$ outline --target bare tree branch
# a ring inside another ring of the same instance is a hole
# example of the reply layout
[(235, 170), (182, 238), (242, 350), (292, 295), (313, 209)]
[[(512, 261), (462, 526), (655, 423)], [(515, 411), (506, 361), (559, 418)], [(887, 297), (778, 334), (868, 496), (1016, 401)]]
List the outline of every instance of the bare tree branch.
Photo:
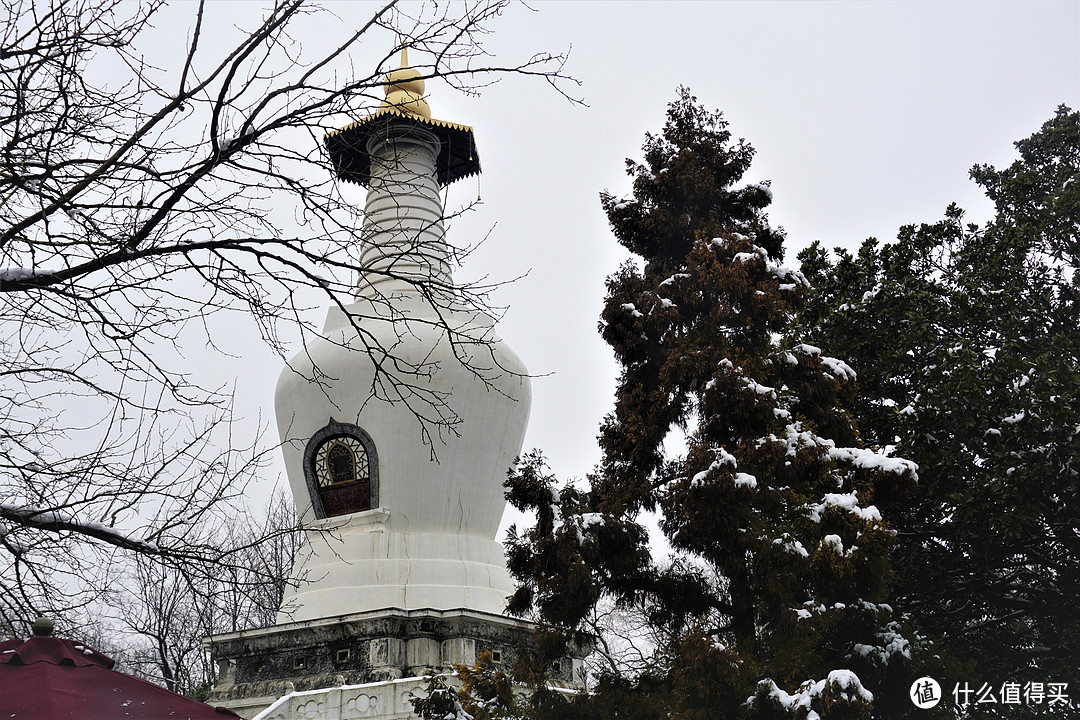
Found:
[[(133, 554), (150, 563), (145, 573), (170, 572), (193, 593), (217, 574), (250, 569), (248, 553), (285, 537), (269, 526), (262, 537), (232, 536), (219, 530), (245, 508), (245, 490), (268, 460), (258, 432), (233, 426), (231, 393), (193, 373), (184, 358), (193, 341), (215, 349), (232, 319), (254, 324), (267, 344), (283, 357), (296, 334), (304, 345), (322, 333), (307, 310), (327, 305), (342, 311), (377, 368), (368, 394), (408, 405), (420, 423), (423, 440), (434, 445), (460, 422), (449, 399), (426, 382), (438, 368), (429, 360), (409, 361), (370, 331), (354, 299), (359, 282), (385, 276), (407, 281), (439, 311), (430, 323), (447, 337), (459, 360), (484, 380), (499, 372), (484, 355), (491, 328), (456, 327), (450, 308), (467, 308), (493, 315), (485, 288), (416, 277), (364, 259), (363, 213), (342, 195), (323, 147), (324, 134), (374, 110), (400, 43), (411, 47), (418, 72), (469, 93), (505, 75), (542, 77), (566, 95), (565, 55), (538, 53), (515, 63), (493, 62), (481, 44), (493, 21), (509, 7), (506, 0), (412, 6), (350, 4), (347, 23), (302, 0), (282, 0), (244, 9), (248, 28), (229, 28), (222, 4), (168, 5), (160, 0), (14, 0), (0, 12), (0, 320), (0, 611), (0, 624), (15, 628), (41, 612), (75, 611), (110, 590), (110, 572)], [(178, 16), (191, 27), (171, 57), (158, 46), (174, 42), (154, 25), (175, 27)], [(262, 583), (284, 569), (266, 566), (258, 573)], [(403, 253), (430, 253), (419, 238)], [(311, 47), (298, 40), (311, 31), (321, 39)]]

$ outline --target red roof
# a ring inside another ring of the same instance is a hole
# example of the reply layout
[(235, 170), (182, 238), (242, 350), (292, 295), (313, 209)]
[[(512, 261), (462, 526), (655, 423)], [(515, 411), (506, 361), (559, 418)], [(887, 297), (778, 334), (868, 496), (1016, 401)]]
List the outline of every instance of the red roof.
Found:
[(138, 678), (111, 670), (115, 661), (83, 644), (55, 637), (33, 637), (0, 642), (0, 717), (4, 720), (111, 720), (223, 720), (228, 717), (239, 717), (229, 709), (211, 707)]

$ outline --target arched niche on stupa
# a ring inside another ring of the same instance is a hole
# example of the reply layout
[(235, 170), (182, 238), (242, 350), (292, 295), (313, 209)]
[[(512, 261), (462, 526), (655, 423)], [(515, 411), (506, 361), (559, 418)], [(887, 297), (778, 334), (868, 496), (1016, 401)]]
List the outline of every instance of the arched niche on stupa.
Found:
[(317, 518), (327, 518), (365, 511), (378, 507), (378, 457), (374, 443), (369, 435), (359, 426), (338, 422), (331, 418), (328, 424), (315, 433), (307, 443), (304, 454), (304, 470), (313, 510)]

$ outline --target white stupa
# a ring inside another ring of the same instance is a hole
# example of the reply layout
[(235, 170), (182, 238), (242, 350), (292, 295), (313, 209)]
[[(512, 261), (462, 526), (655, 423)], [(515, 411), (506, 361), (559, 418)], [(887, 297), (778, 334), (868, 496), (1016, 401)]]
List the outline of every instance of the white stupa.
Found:
[[(275, 404), (290, 486), (306, 529), (306, 541), (294, 565), (291, 584), (274, 627), (208, 637), (207, 644), (220, 670), (210, 701), (262, 720), (316, 717), (397, 719), (411, 717), (410, 697), (422, 690), (427, 673), (448, 671), (454, 663), (472, 664), (485, 651), (509, 666), (518, 648), (530, 641), (533, 624), (503, 614), (513, 588), (496, 535), (505, 506), (502, 484), (521, 448), (530, 406), (530, 383), (523, 363), (493, 332), (493, 318), (462, 301), (450, 272), (440, 188), (480, 170), (472, 128), (431, 119), (419, 73), (410, 67), (403, 49), (401, 67), (386, 75), (384, 102), (373, 114), (325, 138), (338, 177), (368, 187), (364, 224), (357, 239), (363, 268), (353, 304), (329, 309), (322, 335), (291, 360), (278, 381)], [(552, 681), (565, 687), (582, 687), (580, 653), (552, 666)]]
[[(388, 74), (385, 101), (375, 114), (327, 138), (339, 174), (369, 186), (360, 241), (365, 268), (353, 305), (329, 310), (322, 337), (308, 345), (281, 374), (276, 392), (276, 410), (289, 480), (298, 510), (312, 529), (293, 573), (298, 586), (286, 598), (279, 621), (301, 621), (381, 608), (466, 608), (500, 615), (513, 588), (496, 535), (505, 506), (503, 482), (521, 448), (530, 408), (530, 384), (524, 364), (492, 331), (493, 318), (462, 303), (453, 286), (444, 231), (440, 186), (480, 169), (470, 128), (431, 120), (418, 71), (409, 68), (403, 50), (402, 67)], [(422, 424), (450, 412), (459, 420), (426, 436)], [(451, 168), (455, 151), (472, 160)]]

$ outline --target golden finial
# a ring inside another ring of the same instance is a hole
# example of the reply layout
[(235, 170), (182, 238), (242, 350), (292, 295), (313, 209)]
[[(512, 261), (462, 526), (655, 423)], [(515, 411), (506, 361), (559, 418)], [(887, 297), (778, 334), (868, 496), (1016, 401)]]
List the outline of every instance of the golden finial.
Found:
[(393, 69), (386, 74), (383, 85), (386, 97), (377, 109), (366, 117), (340, 130), (328, 133), (324, 140), (339, 178), (367, 186), (371, 181), (371, 159), (366, 150), (368, 141), (377, 137), (389, 144), (394, 139), (393, 128), (400, 126), (399, 120), (422, 127), (439, 138), (436, 172), (440, 184), (446, 185), (461, 178), (480, 173), (480, 165), (472, 127), (433, 119), (428, 105), (424, 98), (425, 85), (420, 72), (409, 66), (407, 47), (401, 42), (400, 67)]
[(387, 74), (384, 85), (386, 96), (385, 100), (381, 103), (380, 108), (392, 108), (402, 113), (421, 116), (430, 119), (431, 115), (430, 109), (423, 97), (425, 89), (425, 83), (420, 77), (420, 73), (408, 65), (407, 46), (403, 44), (401, 52), (401, 66)]

